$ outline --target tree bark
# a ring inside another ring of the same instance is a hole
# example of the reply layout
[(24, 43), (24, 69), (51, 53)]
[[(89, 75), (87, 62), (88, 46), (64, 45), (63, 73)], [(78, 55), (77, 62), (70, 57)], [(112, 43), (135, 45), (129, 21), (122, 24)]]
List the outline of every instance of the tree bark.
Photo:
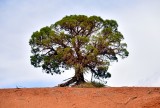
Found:
[(76, 85), (77, 85), (81, 84), (85, 82), (83, 72), (79, 72), (75, 74), (76, 80)]
[(73, 77), (68, 81), (64, 83), (58, 85), (58, 86), (63, 87), (69, 86), (71, 84), (75, 83), (75, 85), (79, 85), (83, 83), (85, 83), (84, 77), (83, 73), (80, 68), (75, 68), (75, 73), (74, 77)]

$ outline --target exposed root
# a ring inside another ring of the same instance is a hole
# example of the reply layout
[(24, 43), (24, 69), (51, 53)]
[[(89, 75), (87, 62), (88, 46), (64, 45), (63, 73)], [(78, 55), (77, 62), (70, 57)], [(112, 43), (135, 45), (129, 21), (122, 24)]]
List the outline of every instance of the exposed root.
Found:
[(74, 77), (68, 79), (71, 79), (66, 82), (58, 85), (60, 87), (65, 87), (70, 85), (74, 83), (76, 84), (74, 85), (79, 85), (86, 82), (84, 81), (83, 77), (82, 79), (76, 79), (78, 78), (74, 76)]
[(64, 87), (69, 86), (69, 85), (74, 83), (75, 81), (76, 83), (76, 77), (72, 77), (71, 79), (64, 83), (57, 85), (60, 87)]

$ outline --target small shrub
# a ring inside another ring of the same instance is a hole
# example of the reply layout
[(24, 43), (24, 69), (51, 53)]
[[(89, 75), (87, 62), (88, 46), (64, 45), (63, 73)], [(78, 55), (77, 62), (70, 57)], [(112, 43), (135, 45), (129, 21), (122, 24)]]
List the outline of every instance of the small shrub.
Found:
[(98, 88), (105, 87), (105, 84), (98, 82), (92, 81), (94, 82), (86, 82), (82, 84), (78, 85), (75, 85), (71, 87), (85, 88)]
[(100, 88), (101, 87), (105, 87), (105, 84), (98, 82), (95, 81), (91, 82), (94, 87)]

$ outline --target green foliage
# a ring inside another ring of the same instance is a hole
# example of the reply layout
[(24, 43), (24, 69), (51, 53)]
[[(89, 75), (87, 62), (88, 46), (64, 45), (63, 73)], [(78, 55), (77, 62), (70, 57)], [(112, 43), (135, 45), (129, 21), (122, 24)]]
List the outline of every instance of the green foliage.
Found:
[(120, 31), (118, 31), (118, 25), (116, 21), (108, 19), (104, 20), (100, 17), (96, 16), (92, 16), (88, 17), (84, 15), (69, 15), (71, 16), (66, 16), (54, 24), (42, 28), (38, 31), (34, 32), (33, 33), (29, 42), (31, 49), (32, 54), (30, 58), (31, 58), (31, 64), (35, 67), (41, 67), (46, 73), (55, 74), (61, 74), (62, 70), (67, 68), (73, 68), (82, 72), (83, 73), (90, 71), (96, 79), (103, 79), (110, 78), (112, 74), (108, 73), (108, 69), (110, 65), (110, 62), (116, 61), (120, 58), (125, 58), (130, 54), (127, 50), (127, 44), (122, 42), (124, 38)]

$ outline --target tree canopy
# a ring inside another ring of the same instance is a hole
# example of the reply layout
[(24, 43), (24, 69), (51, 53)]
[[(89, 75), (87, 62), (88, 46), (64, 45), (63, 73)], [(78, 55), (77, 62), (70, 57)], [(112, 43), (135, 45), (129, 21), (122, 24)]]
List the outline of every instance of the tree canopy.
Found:
[(68, 86), (73, 83), (78, 84), (85, 82), (84, 77), (84, 73), (91, 72), (94, 77), (98, 79), (105, 79), (111, 77), (111, 75), (108, 71), (109, 65), (110, 67), (110, 62), (116, 61), (120, 58), (125, 58), (130, 54), (127, 50), (127, 44), (122, 42), (124, 38), (122, 34), (118, 30), (118, 25), (116, 21), (107, 19), (105, 20), (98, 16), (90, 16), (90, 17), (83, 15), (69, 15), (71, 16), (66, 16), (60, 20), (50, 26), (43, 27), (39, 31), (33, 32), (33, 33), (29, 42), (31, 49), (32, 54), (30, 58), (31, 58), (31, 64), (35, 67), (41, 67), (45, 72), (53, 75), (54, 73), (61, 74), (66, 69), (71, 68), (75, 69), (75, 75), (71, 79), (64, 83), (59, 86)]

